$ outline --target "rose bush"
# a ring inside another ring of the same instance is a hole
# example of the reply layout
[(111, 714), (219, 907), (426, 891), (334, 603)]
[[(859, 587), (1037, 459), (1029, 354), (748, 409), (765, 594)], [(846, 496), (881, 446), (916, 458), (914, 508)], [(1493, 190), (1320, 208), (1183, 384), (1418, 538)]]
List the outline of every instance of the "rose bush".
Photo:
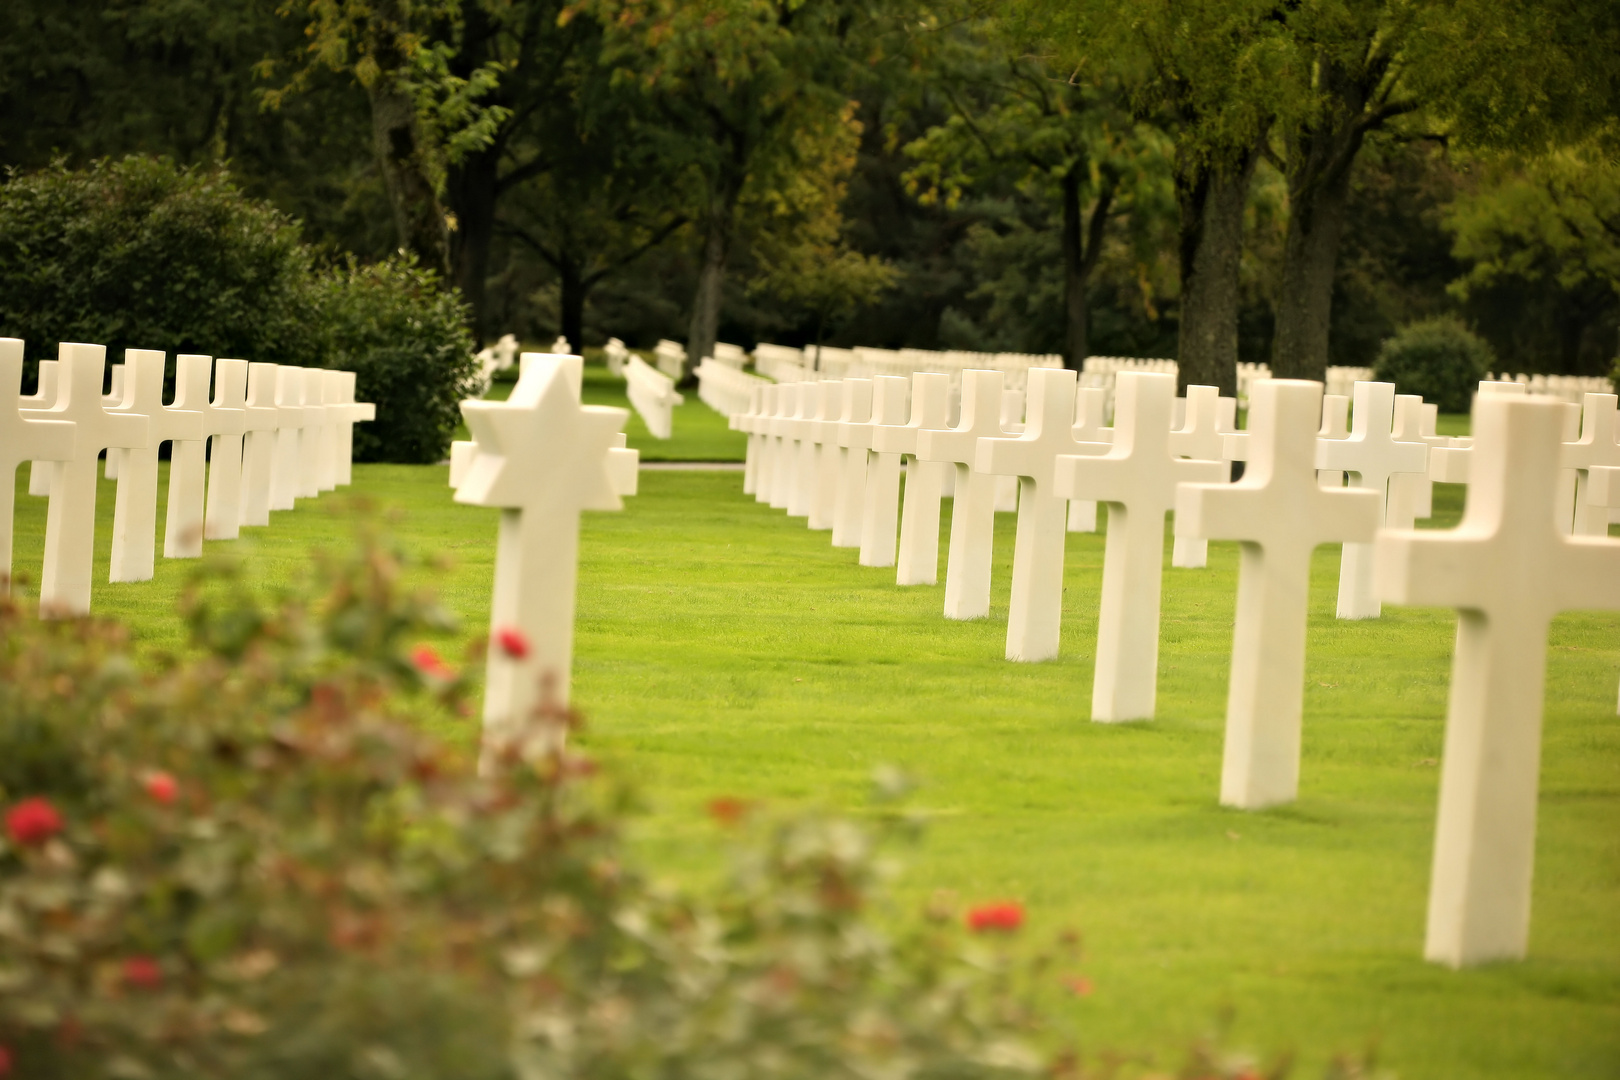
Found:
[[(183, 597), (195, 647), (185, 658), (143, 662), (118, 624), (93, 620), (41, 622), (13, 600), (0, 601), (0, 1059), (0, 1074), (47, 1079), (230, 1078), (234, 1080), (541, 1080), (545, 1078), (933, 1078), (1091, 1075), (1036, 1008), (1043, 996), (1090, 993), (1073, 937), (1026, 961), (1008, 944), (1025, 919), (1021, 905), (1001, 901), (966, 915), (939, 901), (920, 919), (896, 918), (884, 902), (884, 843), (913, 835), (917, 823), (890, 801), (868, 826), (814, 816), (768, 817), (739, 799), (716, 799), (713, 814), (737, 850), (732, 875), (713, 890), (685, 891), (654, 883), (627, 855), (621, 831), (635, 804), (630, 790), (561, 735), (579, 718), (549, 705), (475, 768), (470, 750), (423, 733), (465, 720), (474, 654), (447, 659), (421, 643), (448, 623), (429, 596), (402, 587), (402, 555), (370, 535), (347, 557), (318, 560), (314, 599), (257, 600), (228, 568), (202, 569)], [(1187, 1075), (1236, 1077), (1248, 1066), (1195, 1049)]]

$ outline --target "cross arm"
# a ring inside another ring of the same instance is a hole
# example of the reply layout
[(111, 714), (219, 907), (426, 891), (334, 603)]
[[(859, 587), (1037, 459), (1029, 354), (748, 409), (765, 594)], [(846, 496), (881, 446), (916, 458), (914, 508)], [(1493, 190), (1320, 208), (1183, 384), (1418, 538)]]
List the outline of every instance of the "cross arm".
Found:
[[(70, 460), (75, 456), (76, 440), (76, 424), (71, 421), (21, 418), (18, 424), (23, 430), (10, 432), (18, 438), (0, 441), (0, 446), (7, 452), (6, 459), (12, 469), (19, 461), (34, 460), (58, 462)], [(20, 443), (23, 436), (27, 436), (28, 444), (25, 448)], [(19, 456), (25, 452), (27, 456)]]
[(1463, 608), (1484, 608), (1482, 584), (1499, 578), (1499, 569), (1489, 557), (1489, 537), (1467, 535), (1465, 526), (1446, 531), (1382, 530), (1375, 539), (1375, 586), (1381, 600), (1390, 604)]

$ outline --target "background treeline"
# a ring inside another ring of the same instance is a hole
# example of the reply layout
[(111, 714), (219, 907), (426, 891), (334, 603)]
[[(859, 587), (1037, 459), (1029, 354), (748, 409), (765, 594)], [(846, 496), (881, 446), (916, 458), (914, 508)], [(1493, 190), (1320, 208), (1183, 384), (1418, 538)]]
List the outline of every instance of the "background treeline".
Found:
[(168, 155), (184, 166), (227, 166), (237, 187), (299, 221), (319, 260), (377, 262), (402, 247), (461, 290), (478, 340), (513, 331), (528, 340), (684, 339), (695, 358), (715, 339), (851, 345), (1177, 356), (1188, 379), (1226, 384), (1232, 359), (1269, 361), (1280, 374), (1312, 374), (1328, 363), (1371, 365), (1381, 342), (1405, 323), (1451, 313), (1486, 338), (1503, 370), (1595, 374), (1611, 369), (1620, 321), (1620, 9), (1613, 5), (1381, 0), (1027, 0), (993, 5), (875, 0), (106, 0), (82, 3), (13, 0), (0, 8), (0, 165), (27, 171), (133, 153)]

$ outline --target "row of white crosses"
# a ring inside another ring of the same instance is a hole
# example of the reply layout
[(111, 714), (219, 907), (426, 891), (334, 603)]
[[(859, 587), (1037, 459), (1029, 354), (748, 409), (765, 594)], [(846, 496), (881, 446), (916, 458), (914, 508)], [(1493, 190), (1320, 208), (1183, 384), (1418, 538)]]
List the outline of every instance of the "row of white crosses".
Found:
[(583, 510), (618, 510), (637, 489), (639, 452), (625, 447), (626, 408), (582, 405), (583, 359), (576, 355), (526, 353), (521, 355), (519, 379), (507, 401), (464, 400), (460, 408), (474, 439), (452, 445), (450, 480), (457, 502), (501, 509), (491, 609), (491, 647), (488, 651), (484, 716), (487, 751), (521, 729), (520, 721), (532, 715), (548, 688), (556, 705), (566, 705), (569, 694), (576, 595), (580, 515)]
[(165, 558), (200, 557), (204, 540), (236, 539), (242, 526), (268, 525), (270, 510), (292, 510), (295, 498), (315, 496), (351, 481), (353, 424), (374, 419), (375, 406), (354, 401), (354, 373), (191, 355), (177, 356), (175, 399), (168, 405), (162, 401), (166, 359), (164, 352), (130, 349), (115, 384), (116, 400), (103, 395), (107, 350), (98, 344), (63, 343), (57, 361), (40, 362), (40, 393), (26, 399), (19, 394), (25, 345), (18, 339), (0, 339), (0, 465), (7, 479), (0, 495), (0, 579), (10, 579), (14, 509), (12, 476), (20, 462), (33, 462), (30, 491), (49, 497), (40, 597), (41, 612), (62, 617), (90, 611), (98, 459), (106, 452), (108, 477), (117, 481), (109, 578), (113, 583), (149, 580), (154, 574), (159, 447), (166, 441), (172, 446), (164, 545)]
[[(1350, 402), (1309, 382), (1257, 380), (1247, 432), (1231, 432), (1232, 413), (1211, 388), (1190, 388), (1181, 426), (1172, 426), (1174, 379), (1157, 373), (1121, 373), (1115, 429), (1101, 429), (1067, 371), (1031, 372), (1027, 425), (1016, 439), (996, 429), (997, 372), (967, 372), (958, 424), (944, 424), (944, 376), (915, 376), (910, 419), (902, 423), (904, 381), (878, 382), (879, 407), (862, 417), (862, 390), (829, 384), (767, 387), (736, 423), (751, 436), (747, 487), (759, 499), (811, 517), (829, 441), (809, 419), (840, 411), (843, 448), (869, 446), (865, 507), (876, 536), (862, 533), (862, 565), (890, 566), (894, 516), (881, 510), (897, 486), (900, 455), (913, 457), (900, 533), (899, 584), (932, 583), (937, 558), (940, 477), (926, 466), (953, 463), (958, 468), (945, 614), (969, 619), (987, 613), (993, 509), (983, 480), (1007, 472), (1022, 477), (1006, 655), (1036, 661), (1055, 655), (1061, 606), (1064, 500), (1072, 520), (1097, 501), (1110, 507), (1091, 718), (1100, 721), (1146, 719), (1154, 715), (1164, 514), (1176, 509), (1177, 564), (1200, 565), (1208, 539), (1238, 540), (1242, 554), (1221, 787), (1222, 803), (1251, 810), (1293, 800), (1298, 789), (1310, 555), (1320, 543), (1342, 543), (1339, 617), (1377, 618), (1381, 602), (1449, 604), (1462, 610), (1426, 955), (1458, 966), (1525, 952), (1547, 622), (1565, 607), (1620, 607), (1620, 545), (1606, 539), (1609, 509), (1620, 501), (1620, 459), (1614, 395), (1588, 395), (1583, 409), (1513, 398), (1519, 386), (1483, 384), (1473, 440), (1449, 440), (1435, 434), (1436, 409), (1388, 384), (1357, 383), (1353, 427), (1345, 425)], [(1416, 518), (1428, 516), (1432, 481), (1473, 481), (1465, 522), (1451, 533), (1410, 531)], [(1243, 480), (1229, 484), (1223, 459), (1248, 460)]]

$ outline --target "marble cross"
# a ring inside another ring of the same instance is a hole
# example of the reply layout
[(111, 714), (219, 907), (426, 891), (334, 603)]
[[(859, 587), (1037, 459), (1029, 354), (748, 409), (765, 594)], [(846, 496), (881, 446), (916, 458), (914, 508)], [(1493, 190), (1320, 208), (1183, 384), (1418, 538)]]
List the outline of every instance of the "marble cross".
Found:
[[(109, 392), (103, 395), (103, 403), (106, 408), (114, 408), (122, 403), (125, 365), (120, 363), (109, 366)], [(117, 481), (121, 450), (109, 449), (106, 455), (103, 475), (107, 480)]]
[[(873, 448), (879, 455), (892, 454), (911, 457), (906, 469), (897, 556), (895, 560), (897, 585), (933, 585), (937, 582), (941, 501), (947, 467), (945, 462), (921, 460), (916, 454), (921, 431), (943, 430), (948, 426), (949, 400), (949, 375), (914, 371), (911, 384), (909, 420), (900, 425), (880, 427), (873, 435)], [(880, 546), (887, 542), (879, 537)]]
[(327, 438), (328, 417), (325, 402), (325, 385), (324, 370), (316, 368), (302, 368), (304, 424), (299, 433), (299, 457), (297, 479), (297, 495), (301, 498), (315, 498), (321, 494), (322, 453), (328, 451)]
[(801, 398), (807, 387), (801, 384), (780, 384), (778, 388), (776, 412), (769, 424), (773, 462), (768, 505), (774, 509), (787, 510), (795, 489), (798, 451), (796, 436)]
[(1020, 486), (1005, 658), (1033, 663), (1058, 655), (1062, 612), (1067, 500), (1054, 491), (1055, 462), (1062, 455), (1107, 453), (1110, 443), (1079, 443), (1074, 439), (1077, 372), (1062, 368), (1039, 368), (1028, 371), (1027, 412), (1023, 431), (1018, 437), (982, 437), (976, 446), (975, 471), (1018, 477)]
[[(1385, 524), (1391, 528), (1413, 528), (1417, 520), (1432, 516), (1432, 481), (1427, 470), (1423, 473), (1407, 472), (1396, 473), (1391, 477)], [(1436, 435), (1434, 429), (1438, 416), (1438, 406), (1425, 404), (1418, 395), (1396, 395), (1393, 436), (1396, 441), (1422, 442), (1429, 447), (1431, 458), (1435, 447), (1446, 445), (1450, 439)]]
[(815, 424), (831, 406), (829, 399), (829, 389), (836, 391), (836, 387), (827, 382), (801, 383), (798, 398), (798, 408), (791, 431), (795, 444), (795, 458), (792, 469), (793, 483), (788, 502), (789, 517), (810, 517), (816, 493), (816, 466), (817, 448), (814, 440)]
[[(1321, 423), (1318, 433), (1318, 439), (1344, 439), (1349, 437), (1349, 416), (1350, 398), (1344, 395), (1323, 394)], [(1341, 470), (1317, 470), (1318, 482), (1326, 488), (1339, 488), (1345, 486), (1345, 473)]]
[(208, 478), (203, 537), (209, 540), (238, 539), (240, 530), (244, 441), (247, 417), (246, 392), (249, 373), (249, 362), (237, 359), (220, 359), (215, 362), (215, 394), (204, 414), (203, 432), (210, 439)]
[[(54, 360), (41, 360), (37, 366), (37, 386), (35, 394), (19, 399), (19, 407), (25, 409), (43, 410), (51, 408), (55, 403), (58, 385), (58, 372), (59, 362)], [(49, 485), (53, 462), (42, 458), (39, 462), (30, 464), (28, 495), (38, 497), (48, 497), (50, 493)]]
[(764, 392), (767, 387), (755, 386), (750, 389), (748, 406), (742, 413), (732, 416), (729, 421), (730, 427), (747, 435), (743, 489), (744, 495), (755, 495), (758, 490), (758, 481), (763, 453), (763, 440), (757, 422), (764, 408)]
[(1378, 591), (1387, 603), (1457, 608), (1458, 624), (1441, 772), (1439, 806), (1425, 945), (1426, 959), (1456, 967), (1525, 956), (1528, 940), (1548, 629), (1553, 616), (1570, 609), (1620, 610), (1620, 543), (1606, 538), (1562, 535), (1553, 517), (1565, 422), (1563, 403), (1537, 398), (1482, 394), (1475, 399), (1470, 487), (1463, 521), (1452, 530), (1384, 531), (1376, 541)]
[[(1182, 425), (1172, 432), (1171, 447), (1176, 456), (1200, 460), (1223, 460), (1223, 436), (1235, 426), (1235, 398), (1220, 398), (1219, 387), (1192, 385), (1187, 387)], [(1186, 537), (1176, 533), (1173, 544), (1171, 565), (1180, 568), (1204, 568), (1207, 564), (1207, 541), (1201, 538)], [(1223, 425), (1223, 414), (1228, 421)]]
[(163, 351), (132, 349), (126, 351), (125, 397), (113, 415), (144, 418), (148, 437), (143, 446), (122, 451), (115, 497), (109, 580), (115, 584), (151, 580), (155, 567), (155, 543), (160, 449), (163, 443), (171, 443), (171, 491), (179, 446), (190, 442), (201, 447), (203, 416), (198, 410), (163, 403), (166, 355)]
[(979, 438), (1007, 435), (1000, 422), (1004, 373), (973, 369), (963, 371), (959, 423), (946, 430), (922, 429), (917, 436), (917, 457), (927, 461), (955, 463), (956, 469), (945, 592), (944, 617), (961, 620), (986, 617), (990, 608), (997, 476), (973, 469)]
[(1104, 723), (1153, 718), (1155, 707), (1166, 514), (1173, 508), (1178, 483), (1216, 483), (1229, 479), (1229, 467), (1225, 461), (1194, 461), (1176, 456), (1171, 445), (1171, 423), (1176, 381), (1173, 375), (1154, 372), (1121, 372), (1116, 379), (1114, 436), (1110, 451), (1101, 457), (1061, 457), (1055, 472), (1056, 491), (1071, 499), (1090, 499), (1107, 504), (1108, 514), (1091, 719)]
[(269, 524), (272, 472), (280, 415), (275, 403), (278, 364), (254, 362), (249, 365), (248, 385), (245, 406), (241, 522), (242, 526), (265, 526)]
[(1220, 794), (1221, 804), (1250, 810), (1294, 800), (1298, 793), (1306, 636), (1312, 552), (1322, 543), (1369, 542), (1377, 529), (1381, 502), (1376, 492), (1355, 488), (1323, 488), (1314, 467), (1322, 393), (1320, 383), (1295, 380), (1258, 380), (1250, 386), (1248, 461), (1243, 477), (1235, 483), (1181, 484), (1176, 496), (1176, 535), (1241, 542), (1241, 553)]
[(844, 406), (841, 418), (830, 445), (838, 471), (834, 517), (831, 541), (832, 546), (857, 548), (861, 546), (862, 521), (865, 505), (874, 385), (871, 379), (851, 378), (844, 381)]
[(868, 423), (851, 428), (848, 441), (852, 452), (861, 447), (868, 458), (864, 506), (862, 510), (859, 565), (872, 567), (894, 566), (900, 492), (901, 454), (893, 451), (877, 452), (874, 447), (878, 428), (904, 426), (906, 419), (907, 381), (901, 376), (877, 376), (874, 380), (874, 398)]
[(102, 400), (106, 348), (95, 344), (63, 343), (59, 346), (59, 384), (56, 399), (51, 409), (21, 413), (24, 419), (69, 421), (76, 425), (71, 457), (52, 463), (43, 566), (39, 598), (42, 616), (74, 616), (87, 614), (90, 608), (98, 466), (103, 449), (140, 449), (148, 445), (149, 420), (144, 416), (108, 410)]
[(376, 420), (376, 404), (356, 401), (357, 374), (351, 371), (335, 371), (328, 374), (328, 385), (336, 395), (335, 400), (339, 407), (329, 418), (335, 434), (333, 479), (335, 486), (348, 486), (352, 481), (353, 447), (354, 424), (362, 422), (371, 422)]
[(830, 530), (834, 527), (838, 492), (840, 456), (837, 441), (838, 429), (848, 407), (846, 379), (822, 384), (821, 407), (811, 427), (810, 443), (813, 447), (813, 492), (807, 526), (814, 530)]
[(217, 417), (209, 395), (213, 362), (209, 356), (181, 354), (177, 357), (174, 408), (202, 414), (202, 427), (197, 439), (175, 439), (172, 446), (163, 554), (167, 558), (196, 558), (202, 555), (205, 516), (206, 446), (211, 427), (230, 426), (240, 436), (245, 418), (241, 409), (229, 411), (230, 421)]
[(300, 435), (305, 424), (303, 368), (280, 364), (276, 371), (276, 386), (275, 401), (278, 412), (275, 452), (272, 461), (269, 509), (273, 511), (293, 510), (299, 493)]
[[(1352, 428), (1349, 438), (1317, 442), (1317, 468), (1343, 471), (1349, 475), (1351, 486), (1378, 491), (1382, 505), (1386, 510), (1391, 476), (1404, 472), (1428, 473), (1428, 445), (1414, 440), (1397, 440), (1393, 433), (1395, 387), (1392, 383), (1356, 382), (1353, 391)], [(1373, 581), (1372, 545), (1366, 543), (1349, 543), (1342, 547), (1337, 616), (1344, 619), (1377, 618), (1381, 612)], [(1380, 511), (1380, 525), (1384, 520), (1384, 510)]]
[(29, 400), (20, 394), (25, 342), (12, 338), (0, 338), (0, 399), (7, 402), (0, 410), (0, 596), (8, 595), (10, 588), (13, 548), (16, 472), (22, 461), (49, 463), (72, 460), (75, 448), (74, 426), (72, 422), (26, 419), (19, 405)]
[(509, 734), (540, 705), (544, 678), (559, 704), (567, 704), (571, 669), (581, 511), (622, 509), (613, 460), (636, 452), (615, 448), (630, 413), (622, 408), (582, 405), (575, 375), (582, 365), (578, 357), (560, 356), (553, 363), (530, 362), (506, 401), (464, 401), (461, 407), (477, 448), (454, 497), (458, 503), (501, 508), (491, 615), (492, 639), (507, 628), (521, 632), (529, 648), (516, 651), (493, 646), (488, 651), (484, 720), (486, 735), (498, 739)]
[[(1083, 386), (1077, 388), (1075, 422), (1073, 434), (1075, 442), (1092, 443), (1108, 443), (1112, 441), (1113, 429), (1104, 424), (1108, 393), (1104, 388)], [(1097, 503), (1092, 500), (1069, 500), (1067, 531), (1093, 533), (1097, 531)]]
[(1567, 470), (1578, 470), (1573, 515), (1573, 534), (1589, 536), (1608, 536), (1610, 521), (1609, 507), (1594, 503), (1589, 496), (1592, 468), (1620, 466), (1620, 443), (1617, 439), (1617, 405), (1620, 401), (1615, 394), (1584, 394), (1580, 436), (1578, 440), (1564, 442), (1561, 451), (1561, 467)]

